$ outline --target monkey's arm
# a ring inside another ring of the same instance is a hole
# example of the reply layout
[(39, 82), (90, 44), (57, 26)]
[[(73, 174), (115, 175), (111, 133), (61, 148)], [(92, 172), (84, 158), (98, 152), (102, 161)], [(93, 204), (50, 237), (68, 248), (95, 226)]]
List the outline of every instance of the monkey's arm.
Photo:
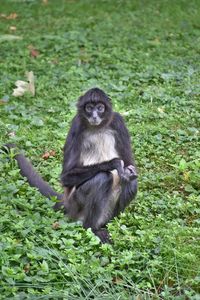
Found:
[(82, 184), (96, 175), (100, 172), (105, 171), (105, 172), (110, 171), (117, 169), (119, 176), (121, 177), (123, 173), (123, 168), (121, 160), (117, 158), (112, 159), (112, 160), (100, 163), (101, 164), (96, 164), (87, 166), (83, 166), (75, 167), (70, 170), (66, 170), (62, 172), (61, 179), (62, 182), (64, 186), (70, 187), (74, 186), (78, 186)]
[(129, 133), (122, 117), (119, 113), (115, 113), (114, 116), (112, 124), (111, 122), (111, 126), (116, 132), (116, 142), (117, 150), (121, 159), (124, 161), (124, 167), (125, 165), (124, 172), (126, 178), (127, 176), (127, 180), (123, 180), (122, 183), (122, 191), (119, 198), (118, 204), (117, 204), (115, 209), (114, 216), (118, 215), (121, 210), (122, 212), (125, 208), (136, 195), (137, 193), (137, 171), (132, 153), (131, 147), (131, 143)]
[(120, 157), (124, 162), (124, 166), (126, 167), (130, 165), (136, 166), (135, 165), (134, 158), (133, 158), (131, 146), (130, 136), (126, 126), (124, 122), (123, 118), (120, 114), (115, 112), (113, 120), (110, 125), (111, 127), (116, 133), (115, 140), (116, 138), (116, 147)]

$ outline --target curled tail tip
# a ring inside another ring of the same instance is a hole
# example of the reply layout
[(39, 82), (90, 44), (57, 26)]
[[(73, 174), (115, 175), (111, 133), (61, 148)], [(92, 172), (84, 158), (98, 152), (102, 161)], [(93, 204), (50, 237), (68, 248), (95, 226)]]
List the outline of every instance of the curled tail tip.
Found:
[(17, 148), (17, 145), (13, 143), (7, 143), (2, 146), (9, 149), (13, 148)]
[(8, 154), (9, 152), (10, 154), (11, 149), (18, 149), (17, 145), (13, 143), (7, 143), (5, 144), (0, 148), (3, 152)]
[(4, 144), (1, 148), (0, 146), (0, 150), (4, 153), (9, 154), (10, 153), (13, 148), (16, 153), (16, 150), (20, 150), (19, 149), (16, 144), (12, 143), (6, 143), (8, 144)]

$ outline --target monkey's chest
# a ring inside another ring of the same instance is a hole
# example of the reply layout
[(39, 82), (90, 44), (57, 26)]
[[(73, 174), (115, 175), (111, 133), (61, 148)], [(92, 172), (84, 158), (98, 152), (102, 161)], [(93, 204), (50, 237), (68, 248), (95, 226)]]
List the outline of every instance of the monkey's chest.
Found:
[(83, 142), (81, 146), (81, 148), (80, 163), (84, 165), (84, 166), (99, 163), (106, 161), (108, 161), (119, 156), (116, 149), (114, 132), (111, 130), (104, 130), (104, 132), (99, 130), (100, 131), (90, 132), (85, 132), (84, 135)]

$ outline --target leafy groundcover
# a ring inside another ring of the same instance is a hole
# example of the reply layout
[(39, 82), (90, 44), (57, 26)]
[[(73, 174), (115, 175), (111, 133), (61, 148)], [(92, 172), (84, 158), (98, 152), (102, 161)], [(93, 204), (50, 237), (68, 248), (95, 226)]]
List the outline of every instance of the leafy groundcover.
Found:
[[(200, 2), (193, 0), (158, 1), (114, 0), (61, 0), (57, 1), (49, 0), (0, 0), (0, 143), (15, 142), (22, 148), (44, 178), (60, 192), (59, 175), (61, 171), (62, 149), (71, 120), (75, 113), (76, 99), (87, 89), (96, 86), (102, 88), (111, 96), (115, 110), (123, 115), (130, 132), (139, 172), (139, 192), (136, 201), (108, 225), (114, 242), (110, 245), (101, 245), (91, 232), (83, 230), (80, 224), (71, 222), (60, 212), (54, 212), (51, 207), (56, 199), (46, 200), (20, 176), (17, 166), (11, 155), (9, 160), (2, 152), (0, 161), (0, 299), (200, 299), (200, 293), (200, 159), (199, 124), (200, 114)], [(31, 90), (18, 97), (12, 95), (16, 80), (28, 81), (26, 72), (34, 72), (35, 93)]]

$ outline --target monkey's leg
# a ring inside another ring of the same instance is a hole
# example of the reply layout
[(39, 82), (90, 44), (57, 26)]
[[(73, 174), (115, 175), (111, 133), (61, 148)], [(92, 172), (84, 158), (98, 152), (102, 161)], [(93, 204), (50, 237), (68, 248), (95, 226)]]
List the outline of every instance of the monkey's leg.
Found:
[(110, 242), (109, 235), (108, 231), (104, 227), (111, 217), (115, 204), (112, 198), (112, 193), (113, 177), (110, 172), (100, 172), (95, 176), (91, 179), (86, 182), (77, 189), (75, 195), (76, 200), (83, 208), (82, 214), (83, 216), (83, 224), (84, 228), (91, 228), (94, 233), (101, 239), (102, 243)]
[(113, 216), (113, 217), (117, 216), (120, 212), (124, 211), (125, 207), (134, 199), (137, 193), (138, 186), (137, 181), (137, 179), (134, 179), (130, 181), (125, 181), (122, 183), (122, 187), (121, 192), (119, 198), (119, 200), (114, 211)]

